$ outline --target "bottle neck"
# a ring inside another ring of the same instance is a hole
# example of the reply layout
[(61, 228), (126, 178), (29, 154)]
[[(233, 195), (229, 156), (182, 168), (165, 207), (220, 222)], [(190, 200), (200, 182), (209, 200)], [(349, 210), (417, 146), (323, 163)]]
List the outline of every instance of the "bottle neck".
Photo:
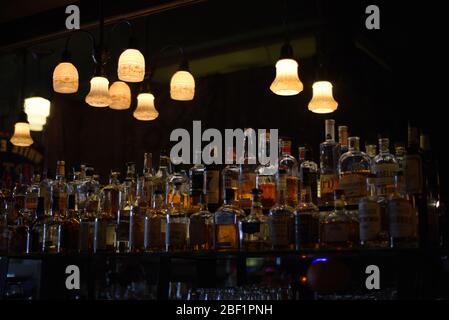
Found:
[(143, 172), (144, 176), (150, 175), (152, 172), (152, 154), (150, 153), (145, 153), (144, 156), (144, 165)]
[(356, 152), (360, 151), (360, 141), (358, 137), (352, 137), (348, 138), (349, 147), (349, 151)]
[(383, 154), (389, 153), (389, 139), (379, 139), (379, 151), (382, 155)]
[(345, 126), (340, 126), (338, 132), (339, 130), (339, 142), (341, 146), (343, 149), (347, 149), (348, 147), (348, 128)]
[(333, 142), (335, 142), (335, 121), (331, 119), (329, 119), (325, 121), (325, 137), (326, 141)]
[(312, 198), (311, 187), (309, 186), (305, 186), (301, 191), (301, 203), (305, 204), (306, 203), (310, 203), (312, 202)]
[(277, 195), (277, 199), (278, 203), (284, 203), (286, 198), (287, 184), (287, 174), (283, 173), (284, 174), (278, 174), (277, 183), (277, 191), (278, 189)]
[(418, 130), (416, 127), (410, 126), (408, 128), (408, 147), (411, 148), (417, 148), (419, 145), (419, 139)]
[(162, 209), (164, 206), (165, 201), (164, 200), (164, 196), (162, 194), (158, 194), (153, 197), (152, 209)]

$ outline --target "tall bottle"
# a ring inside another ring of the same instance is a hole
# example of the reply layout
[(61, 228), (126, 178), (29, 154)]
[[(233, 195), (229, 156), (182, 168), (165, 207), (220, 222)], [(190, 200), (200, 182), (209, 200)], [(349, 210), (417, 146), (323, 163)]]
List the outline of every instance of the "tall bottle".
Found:
[[(208, 210), (211, 212), (215, 212), (219, 208), (220, 204), (220, 166), (215, 163), (206, 166), (206, 186), (207, 200)], [(212, 157), (219, 153), (215, 147), (211, 152)]]
[(366, 195), (366, 178), (371, 174), (371, 159), (365, 153), (360, 151), (360, 141), (359, 137), (351, 137), (348, 139), (349, 143), (349, 151), (341, 156), (339, 162), (339, 167), (340, 186), (339, 188), (343, 190), (347, 204), (352, 205), (358, 205), (359, 200)]
[(178, 204), (184, 208), (184, 210), (187, 210), (189, 203), (189, 192), (190, 184), (188, 176), (184, 170), (180, 170), (180, 166), (173, 166), (173, 173), (167, 178), (166, 185), (166, 201), (167, 205), (172, 204)]
[[(58, 210), (64, 211), (67, 209), (68, 193), (68, 187), (65, 178), (65, 161), (58, 161), (57, 166), (56, 177), (51, 186), (51, 193), (52, 197), (52, 208), (58, 208)], [(58, 202), (57, 206), (53, 204), (54, 202)]]
[(206, 167), (201, 162), (201, 151), (197, 151), (195, 155), (196, 159), (198, 159), (197, 163), (192, 166), (189, 171), (189, 175), (190, 179), (189, 184), (189, 193), (194, 193), (199, 192), (205, 196), (207, 192), (207, 186)]
[(235, 203), (235, 189), (231, 188), (225, 189), (223, 204), (214, 214), (214, 228), (215, 232), (214, 237), (214, 248), (218, 251), (230, 251), (239, 249), (239, 221), (244, 217), (244, 213)]
[(318, 189), (319, 169), (317, 164), (312, 159), (311, 150), (308, 148), (304, 148), (304, 158), (300, 166), (300, 171), (299, 175), (301, 183), (301, 187), (310, 187), (311, 192), (312, 202), (316, 204), (318, 203)]
[(76, 199), (75, 194), (71, 193), (68, 197), (68, 202), (67, 209), (60, 223), (60, 227), (58, 239), (58, 252), (67, 253), (74, 253), (78, 251), (79, 235), (79, 227), (80, 225), (78, 212), (75, 207)]
[(172, 170), (171, 161), (169, 155), (168, 157), (166, 153), (163, 149), (160, 154), (159, 165), (158, 170), (155, 175), (154, 184), (154, 190), (162, 191), (164, 193), (164, 197), (167, 198), (166, 184), (168, 178), (170, 174), (171, 176)]
[(39, 194), (43, 198), (44, 204), (44, 211), (45, 211), (49, 212), (51, 208), (51, 188), (52, 182), (50, 178), (49, 180), (46, 169), (43, 173), (42, 179), (39, 185), (40, 189)]
[(405, 190), (404, 180), (401, 174), (398, 174), (395, 178), (395, 187), (394, 192), (390, 195), (387, 208), (387, 212), (389, 223), (390, 247), (394, 248), (409, 247), (417, 247), (417, 229), (416, 212)]
[(211, 250), (213, 247), (213, 235), (214, 237), (213, 228), (213, 214), (207, 210), (207, 204), (204, 199), (205, 199), (205, 195), (201, 192), (197, 190), (192, 190), (190, 199), (191, 203), (191, 208), (196, 208), (189, 218), (189, 242), (190, 248), (196, 251)]
[(288, 175), (286, 170), (280, 168), (278, 172), (277, 181), (277, 200), (275, 205), (270, 210), (267, 223), (268, 223), (270, 245), (272, 250), (287, 250), (295, 248), (294, 225), (294, 209), (287, 203), (287, 177)]
[[(261, 202), (263, 207), (264, 213), (268, 213), (269, 211), (274, 205), (276, 201), (276, 180), (277, 164), (267, 164), (265, 165), (259, 165), (256, 170), (257, 171), (256, 182), (256, 188), (262, 192), (261, 198)], [(270, 134), (268, 131), (266, 134), (266, 145), (267, 155), (269, 158), (270, 146)]]
[(129, 181), (122, 184), (119, 195), (119, 208), (117, 216), (116, 229), (116, 252), (121, 253), (127, 252), (129, 248), (129, 228), (131, 211), (133, 210), (135, 202), (134, 195), (135, 185)]
[(326, 133), (324, 142), (320, 144), (320, 204), (327, 207), (333, 203), (333, 192), (337, 189), (339, 184), (338, 173), (338, 163), (340, 155), (340, 145), (335, 142), (335, 121), (329, 118), (325, 123), (325, 129)]
[(141, 207), (135, 204), (130, 212), (129, 229), (129, 243), (128, 252), (144, 252), (144, 230), (145, 220), (147, 212), (147, 207)]
[(165, 202), (164, 193), (160, 190), (155, 190), (152, 198), (153, 200), (151, 209), (148, 212), (145, 218), (144, 239), (144, 243), (145, 251), (150, 252), (160, 252), (165, 251), (166, 224), (167, 216), (167, 210)]
[(102, 189), (100, 199), (100, 207), (94, 221), (93, 251), (96, 253), (101, 252), (115, 252), (116, 238), (116, 224), (119, 207), (119, 203), (120, 185), (118, 179), (120, 172), (112, 172), (110, 177), (109, 184)]
[(242, 209), (247, 213), (249, 213), (251, 209), (252, 190), (256, 187), (256, 178), (257, 160), (257, 156), (254, 151), (256, 150), (257, 143), (255, 133), (254, 135), (250, 134), (255, 131), (252, 129), (245, 129), (245, 133), (247, 138), (245, 141), (246, 143), (244, 147), (244, 157), (243, 162), (240, 166), (239, 178), (240, 192), (239, 204)]
[(31, 183), (27, 189), (25, 195), (25, 208), (29, 213), (30, 214), (34, 214), (35, 210), (37, 209), (38, 199), (40, 191), (40, 175), (38, 174), (34, 174), (31, 180)]
[(377, 191), (377, 195), (381, 197), (388, 197), (394, 187), (394, 178), (397, 174), (399, 170), (399, 166), (397, 161), (395, 157), (390, 153), (389, 148), (389, 138), (380, 138), (379, 141), (379, 154), (373, 159), (372, 166), (372, 171), (376, 178)]
[(301, 189), (301, 197), (300, 202), (296, 208), (294, 213), (295, 221), (295, 245), (297, 250), (305, 248), (317, 248), (319, 244), (319, 239), (320, 217), (318, 207), (314, 204), (310, 184), (304, 183)]
[(141, 208), (145, 208), (145, 210), (151, 207), (152, 202), (152, 198), (154, 186), (154, 179), (152, 167), (152, 153), (144, 153), (144, 159), (143, 174), (138, 178), (137, 185), (137, 195), (136, 204)]
[(222, 198), (225, 199), (225, 194), (226, 189), (234, 189), (234, 198), (235, 196), (234, 202), (236, 205), (239, 203), (240, 193), (240, 183), (239, 179), (240, 173), (240, 169), (236, 162), (236, 153), (235, 148), (232, 152), (233, 163), (226, 165), (222, 171), (222, 191), (223, 193)]
[(174, 188), (172, 198), (168, 204), (168, 208), (166, 224), (166, 239), (165, 243), (166, 247), (166, 251), (183, 251), (187, 250), (188, 244), (188, 237), (189, 219), (187, 216), (187, 212), (184, 199), (185, 195), (182, 189), (182, 182), (176, 181), (174, 184)]
[(267, 217), (263, 213), (263, 208), (261, 200), (261, 191), (257, 189), (252, 189), (252, 205), (251, 210), (249, 215), (241, 219), (239, 226), (241, 239), (240, 249), (247, 251), (258, 251), (265, 250), (269, 248), (268, 243), (268, 230)]
[(279, 169), (283, 169), (286, 170), (287, 176), (287, 202), (291, 207), (295, 207), (298, 203), (299, 185), (299, 169), (297, 160), (291, 155), (291, 141), (284, 139), (280, 139), (280, 150)]

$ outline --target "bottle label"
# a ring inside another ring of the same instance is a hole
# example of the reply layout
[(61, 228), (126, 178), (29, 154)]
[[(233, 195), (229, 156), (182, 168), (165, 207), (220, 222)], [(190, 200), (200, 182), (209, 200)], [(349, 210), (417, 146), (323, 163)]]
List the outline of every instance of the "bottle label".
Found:
[(360, 241), (367, 241), (376, 239), (381, 230), (381, 216), (380, 205), (375, 201), (364, 201), (362, 200), (359, 204), (359, 221)]
[(171, 222), (167, 224), (168, 230), (168, 240), (169, 245), (181, 246), (186, 244), (187, 236), (187, 225), (186, 223), (178, 222)]
[(417, 194), (422, 193), (423, 178), (422, 175), (422, 163), (420, 155), (406, 155), (404, 163), (405, 178), (406, 192), (409, 194)]
[(219, 186), (220, 174), (218, 170), (211, 170), (207, 171), (207, 193), (208, 203), (213, 204), (218, 204), (219, 202)]
[(234, 224), (225, 224), (223, 225), (218, 225), (215, 227), (216, 233), (216, 238), (215, 245), (216, 249), (238, 249), (238, 229), (236, 225)]
[(340, 222), (336, 222), (338, 223), (327, 223), (323, 225), (323, 241), (326, 242), (330, 243), (335, 242), (345, 242), (350, 240), (350, 234), (349, 225), (346, 223)]
[(337, 175), (321, 175), (320, 178), (320, 189), (321, 195), (330, 194), (331, 194), (337, 189), (339, 185), (339, 181)]
[(405, 199), (395, 199), (389, 201), (387, 208), (389, 220), (389, 224), (390, 236), (394, 238), (398, 238), (413, 237), (415, 233), (416, 225), (414, 215), (414, 211), (409, 201)]
[(291, 236), (289, 228), (291, 227), (291, 222), (290, 218), (286, 217), (281, 217), (277, 218), (269, 219), (269, 233), (272, 246), (288, 246), (290, 243), (290, 236)]
[(344, 191), (345, 197), (348, 202), (352, 202), (357, 201), (362, 197), (366, 195), (366, 176), (357, 174), (349, 174), (341, 177), (340, 182), (340, 188)]

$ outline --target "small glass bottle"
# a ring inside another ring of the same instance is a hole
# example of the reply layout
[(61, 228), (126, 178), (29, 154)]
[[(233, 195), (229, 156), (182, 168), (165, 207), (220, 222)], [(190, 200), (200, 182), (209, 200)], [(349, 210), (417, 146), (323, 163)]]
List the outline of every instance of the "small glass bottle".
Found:
[(145, 251), (150, 252), (160, 252), (165, 251), (166, 220), (167, 218), (167, 209), (165, 203), (164, 192), (160, 190), (155, 190), (152, 199), (153, 197), (152, 207), (148, 212), (145, 218), (144, 233), (144, 245)]
[(376, 157), (377, 153), (377, 148), (376, 144), (372, 143), (366, 143), (365, 146), (365, 153), (372, 159), (374, 159)]
[(172, 174), (172, 167), (170, 158), (163, 149), (160, 153), (159, 164), (158, 170), (155, 175), (154, 178), (154, 190), (162, 191), (164, 193), (164, 197), (167, 198), (167, 193), (166, 186), (168, 177)]
[(313, 202), (310, 185), (305, 184), (301, 190), (301, 199), (299, 204), (296, 208), (294, 213), (295, 217), (295, 238), (296, 250), (307, 248), (318, 248), (319, 244), (319, 240), (320, 218), (319, 209)]
[(299, 184), (299, 168), (297, 160), (291, 155), (291, 141), (284, 139), (279, 139), (280, 147), (280, 151), (279, 168), (286, 170), (287, 175), (286, 179), (287, 187), (287, 198), (286, 200), (288, 205), (294, 207), (298, 204)]
[[(189, 242), (190, 248), (196, 251), (200, 251), (211, 250), (213, 247), (213, 214), (207, 210), (207, 205), (204, 200), (204, 195), (202, 192), (194, 191), (192, 193), (191, 202), (194, 208), (198, 208), (194, 213), (190, 215), (189, 230)], [(198, 199), (198, 204), (192, 203), (192, 199)]]
[(304, 148), (304, 158), (300, 166), (300, 183), (304, 186), (309, 186), (311, 190), (312, 203), (318, 204), (318, 191), (319, 169), (317, 164), (312, 159), (311, 152), (310, 148)]
[(268, 225), (270, 246), (272, 250), (289, 250), (295, 248), (294, 227), (294, 208), (288, 205), (287, 200), (287, 171), (279, 168), (277, 180), (277, 202), (270, 210), (267, 221)]
[(345, 209), (346, 204), (343, 190), (337, 189), (334, 193), (334, 209), (324, 220), (321, 225), (321, 235), (320, 240), (323, 247), (337, 248), (337, 249), (354, 247), (355, 243), (353, 237), (355, 227), (358, 227), (355, 222), (347, 213)]
[(358, 206), (359, 214), (359, 233), (361, 246), (366, 247), (388, 247), (388, 235), (387, 230), (384, 229), (385, 224), (382, 220), (386, 218), (382, 214), (382, 210), (381, 203), (377, 194), (376, 181), (375, 177), (367, 178), (367, 196), (361, 199)]
[(37, 207), (37, 204), (40, 191), (40, 175), (38, 174), (34, 174), (31, 180), (31, 183), (27, 190), (25, 194), (25, 209), (30, 212), (34, 213)]
[(416, 210), (414, 209), (410, 200), (405, 192), (405, 184), (402, 174), (398, 174), (395, 178), (395, 188), (394, 193), (390, 195), (387, 206), (387, 212), (389, 223), (390, 247), (393, 248), (416, 247), (418, 243), (417, 234), (417, 221)]
[(182, 181), (176, 181), (174, 184), (174, 188), (172, 198), (169, 203), (168, 206), (166, 230), (166, 251), (185, 251), (188, 246), (188, 235), (189, 219), (184, 205), (185, 201), (184, 198), (185, 196), (182, 189), (183, 185)]
[(258, 189), (252, 189), (252, 205), (251, 210), (249, 215), (243, 218), (240, 222), (239, 226), (241, 239), (241, 243), (240, 248), (245, 251), (260, 251), (268, 249), (268, 230), (267, 219), (263, 212), (263, 208), (261, 200), (261, 191)]
[(235, 189), (229, 188), (225, 190), (223, 205), (214, 213), (214, 248), (218, 251), (230, 251), (239, 249), (239, 230), (238, 226), (239, 222), (244, 216), (244, 212), (234, 204), (235, 196)]
[(116, 226), (116, 243), (115, 247), (117, 253), (124, 253), (128, 251), (129, 245), (129, 233), (130, 215), (132, 210), (134, 206), (135, 194), (132, 189), (135, 185), (131, 183), (124, 183), (120, 189), (119, 198), (119, 205), (120, 209), (118, 210)]
[(257, 154), (253, 153), (256, 148), (257, 143), (255, 134), (254, 129), (250, 128), (245, 128), (245, 136), (246, 138), (244, 148), (244, 157), (240, 163), (239, 168), (240, 166), (239, 181), (240, 189), (239, 204), (241, 209), (245, 211), (245, 213), (249, 213), (251, 209), (252, 190), (256, 187)]
[[(261, 202), (263, 207), (263, 211), (267, 214), (274, 205), (276, 201), (276, 173), (278, 168), (276, 164), (267, 164), (265, 165), (259, 165), (256, 170), (256, 188), (262, 192), (261, 197)], [(266, 149), (267, 157), (269, 157), (270, 147), (270, 134), (268, 131), (266, 134)]]
[(68, 197), (68, 203), (66, 212), (61, 222), (60, 233), (58, 239), (58, 252), (67, 253), (74, 253), (78, 251), (79, 235), (79, 227), (80, 225), (78, 212), (75, 208), (75, 204), (76, 200), (75, 194), (70, 194)]
[(394, 155), (390, 154), (389, 149), (389, 138), (380, 138), (379, 141), (379, 154), (373, 159), (372, 166), (372, 173), (376, 176), (377, 194), (380, 197), (387, 197), (392, 191), (394, 187), (394, 178), (399, 170), (399, 166), (396, 159)]

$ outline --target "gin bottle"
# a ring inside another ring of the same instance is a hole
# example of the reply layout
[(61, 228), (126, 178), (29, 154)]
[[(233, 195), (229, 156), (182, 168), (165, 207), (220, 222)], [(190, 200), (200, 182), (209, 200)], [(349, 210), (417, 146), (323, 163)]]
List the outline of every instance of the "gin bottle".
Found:
[(241, 220), (239, 225), (241, 240), (241, 249), (247, 251), (259, 251), (263, 250), (268, 249), (268, 230), (267, 219), (263, 212), (263, 207), (261, 201), (261, 191), (258, 189), (252, 189), (252, 205), (251, 210), (249, 215), (245, 217)]
[(120, 209), (118, 210), (116, 226), (116, 243), (115, 248), (117, 253), (123, 253), (128, 251), (129, 245), (129, 234), (130, 214), (133, 209), (134, 205), (134, 193), (132, 190), (133, 184), (128, 183), (124, 183), (120, 189), (119, 198), (119, 205)]

